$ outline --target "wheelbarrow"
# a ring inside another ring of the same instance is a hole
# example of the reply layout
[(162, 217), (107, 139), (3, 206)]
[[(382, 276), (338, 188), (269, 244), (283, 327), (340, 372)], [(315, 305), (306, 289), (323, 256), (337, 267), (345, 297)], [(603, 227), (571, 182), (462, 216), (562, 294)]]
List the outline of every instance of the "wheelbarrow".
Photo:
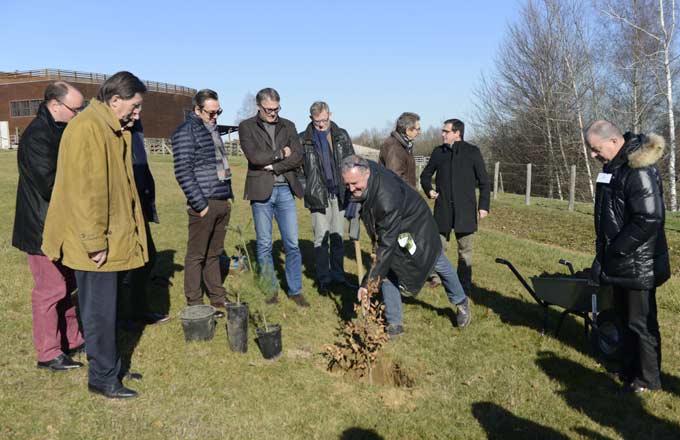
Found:
[(568, 267), (571, 274), (562, 276), (546, 275), (530, 277), (533, 289), (508, 259), (496, 258), (496, 262), (507, 266), (544, 311), (543, 326), (540, 334), (545, 335), (548, 327), (549, 306), (557, 306), (565, 309), (560, 315), (554, 334), (557, 338), (565, 317), (570, 314), (583, 318), (586, 338), (590, 339), (592, 346), (596, 353), (609, 360), (615, 360), (620, 358), (622, 347), (622, 333), (623, 329), (621, 321), (614, 309), (614, 303), (613, 292), (610, 286), (600, 286), (594, 283), (588, 278), (576, 275), (572, 264), (568, 260), (560, 259), (559, 263)]

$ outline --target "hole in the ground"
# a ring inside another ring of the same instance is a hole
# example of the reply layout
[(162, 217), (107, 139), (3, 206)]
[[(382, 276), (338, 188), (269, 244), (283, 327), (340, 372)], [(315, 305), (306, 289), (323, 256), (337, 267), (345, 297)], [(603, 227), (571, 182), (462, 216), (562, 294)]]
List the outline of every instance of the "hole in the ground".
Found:
[(345, 376), (358, 381), (366, 383), (372, 382), (374, 384), (386, 386), (412, 388), (415, 384), (415, 377), (407, 372), (399, 363), (391, 361), (389, 358), (383, 356), (377, 359), (371, 370), (371, 377), (369, 380), (369, 371), (365, 368), (357, 368), (345, 370), (336, 364), (330, 370), (334, 372), (342, 372)]

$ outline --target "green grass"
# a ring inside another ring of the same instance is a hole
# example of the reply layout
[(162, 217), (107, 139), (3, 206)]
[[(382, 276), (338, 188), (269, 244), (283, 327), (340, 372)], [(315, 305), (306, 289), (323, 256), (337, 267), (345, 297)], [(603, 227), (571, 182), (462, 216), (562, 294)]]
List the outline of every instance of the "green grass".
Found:
[[(177, 315), (184, 306), (182, 269), (186, 242), (185, 201), (173, 177), (171, 158), (153, 156), (151, 165), (157, 183), (160, 224), (151, 226), (160, 256), (155, 273), (170, 278), (170, 287), (150, 289), (151, 301), (160, 311), (167, 307), (175, 319), (165, 325), (147, 327), (139, 339), (124, 333), (120, 344), (132, 353), (133, 369), (144, 374), (144, 380), (129, 385), (141, 393), (137, 400), (117, 402), (88, 394), (86, 370), (57, 374), (36, 370), (31, 335), (30, 291), (33, 285), (24, 255), (10, 246), (17, 177), (15, 152), (0, 152), (0, 308), (4, 313), (0, 325), (0, 438), (34, 439), (155, 438), (199, 439), (236, 438), (286, 439), (291, 438), (542, 438), (680, 438), (680, 339), (675, 330), (680, 305), (678, 280), (673, 279), (657, 292), (664, 350), (663, 366), (665, 391), (649, 395), (617, 397), (618, 382), (590, 354), (581, 321), (568, 317), (559, 339), (539, 335), (542, 313), (507, 268), (494, 263), (496, 256), (510, 259), (525, 276), (565, 269), (556, 263), (559, 258), (568, 258), (578, 267), (589, 265), (592, 258), (592, 209), (580, 204), (575, 212), (568, 212), (564, 203), (535, 198), (531, 207), (523, 206), (523, 197), (506, 194), (492, 204), (492, 212), (475, 238), (473, 322), (464, 332), (452, 327), (450, 309), (442, 289), (425, 289), (404, 307), (405, 335), (385, 348), (385, 357), (400, 365), (416, 383), (410, 388), (366, 384), (327, 370), (322, 347), (334, 342), (340, 314), (351, 310), (352, 293), (319, 296), (313, 288), (312, 235), (309, 214), (298, 201), (304, 292), (313, 307), (303, 310), (284, 298), (280, 305), (264, 306), (264, 297), (247, 274), (228, 278), (226, 285), (230, 293), (238, 290), (253, 310), (265, 309), (268, 320), (283, 325), (284, 356), (274, 363), (263, 360), (254, 342), (254, 328), (250, 329), (249, 352), (243, 356), (228, 351), (223, 320), (211, 342), (185, 344)], [(241, 159), (233, 159), (236, 199), (230, 224), (246, 227), (251, 217), (250, 207), (242, 200), (245, 165)], [(668, 224), (674, 271), (678, 269), (679, 218), (670, 218)], [(356, 274), (353, 250), (347, 245), (346, 270)], [(231, 254), (238, 238), (230, 231), (224, 245)], [(252, 224), (246, 230), (246, 241), (254, 240)], [(550, 315), (553, 324), (559, 313), (556, 309)]]

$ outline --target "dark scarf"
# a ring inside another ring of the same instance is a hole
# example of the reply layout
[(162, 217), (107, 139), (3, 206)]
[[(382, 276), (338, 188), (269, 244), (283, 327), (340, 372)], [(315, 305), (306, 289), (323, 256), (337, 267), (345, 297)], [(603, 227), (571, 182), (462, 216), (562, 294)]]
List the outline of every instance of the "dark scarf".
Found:
[(333, 158), (330, 145), (327, 138), (328, 131), (319, 131), (315, 128), (313, 128), (313, 136), (316, 148), (320, 158), (327, 189), (330, 194), (338, 196), (338, 186), (335, 177), (333, 162)]
[(409, 155), (412, 155), (413, 143), (413, 141), (409, 140), (406, 136), (401, 134), (396, 131), (392, 131), (391, 134), (394, 138), (398, 140), (401, 145), (406, 149)]

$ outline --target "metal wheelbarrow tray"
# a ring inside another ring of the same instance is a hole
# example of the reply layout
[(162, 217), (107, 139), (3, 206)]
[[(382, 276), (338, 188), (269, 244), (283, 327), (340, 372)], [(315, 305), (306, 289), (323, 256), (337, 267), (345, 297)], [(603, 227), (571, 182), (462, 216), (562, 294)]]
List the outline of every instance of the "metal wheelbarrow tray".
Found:
[[(571, 275), (543, 275), (530, 277), (533, 289), (526, 281), (513, 265), (506, 260), (497, 257), (496, 262), (508, 266), (532, 297), (544, 309), (544, 316), (541, 334), (545, 334), (548, 326), (549, 306), (557, 306), (565, 309), (561, 314), (554, 333), (557, 338), (565, 317), (570, 314), (582, 317), (584, 321), (585, 335), (590, 338), (596, 351), (607, 359), (615, 359), (620, 356), (622, 327), (621, 322), (614, 310), (614, 299), (613, 292), (610, 286), (601, 286), (593, 284), (589, 279), (575, 275), (573, 267), (568, 261), (562, 259), (558, 262), (569, 267)], [(589, 328), (593, 329), (589, 336)]]

